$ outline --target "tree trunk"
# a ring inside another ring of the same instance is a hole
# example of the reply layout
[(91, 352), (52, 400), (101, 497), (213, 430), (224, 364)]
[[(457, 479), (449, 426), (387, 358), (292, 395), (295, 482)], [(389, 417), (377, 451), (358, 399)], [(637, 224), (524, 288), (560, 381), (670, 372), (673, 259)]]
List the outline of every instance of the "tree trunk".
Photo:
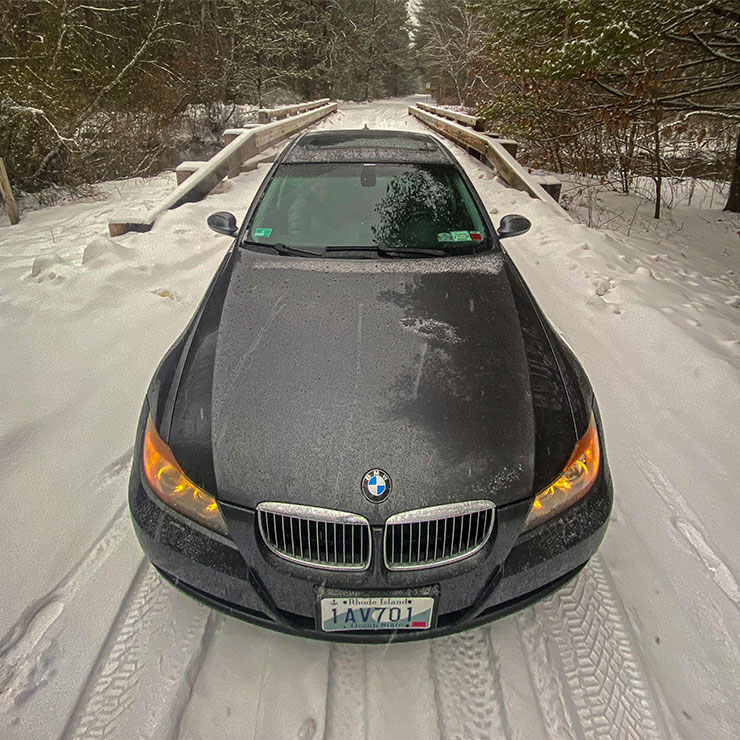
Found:
[(259, 53), (256, 53), (255, 59), (256, 79), (255, 77), (256, 95), (258, 108), (262, 108), (263, 106), (262, 96), (263, 84), (262, 74), (261, 57)]
[(564, 167), (561, 155), (561, 151), (560, 149), (559, 142), (556, 141), (554, 145), (554, 150), (555, 160), (557, 167), (558, 173), (563, 174), (564, 172)]
[(659, 121), (660, 119), (656, 111), (654, 126), (654, 145), (655, 167), (655, 179), (656, 191), (654, 217), (656, 219), (660, 219), (661, 213), (662, 185), (662, 167), (660, 147), (660, 136)]
[(739, 130), (736, 147), (735, 160), (728, 199), (726, 204), (723, 210), (740, 213), (740, 132)]
[(626, 145), (626, 150), (622, 158), (621, 170), (622, 190), (623, 194), (629, 194), (632, 181), (632, 173), (636, 135), (636, 125), (632, 123)]
[(375, 58), (375, 38), (377, 18), (376, 0), (373, 0), (372, 9), (372, 34), (368, 50), (367, 65), (365, 75), (365, 89), (364, 98), (366, 101), (370, 100), (370, 86), (371, 74), (374, 66)]

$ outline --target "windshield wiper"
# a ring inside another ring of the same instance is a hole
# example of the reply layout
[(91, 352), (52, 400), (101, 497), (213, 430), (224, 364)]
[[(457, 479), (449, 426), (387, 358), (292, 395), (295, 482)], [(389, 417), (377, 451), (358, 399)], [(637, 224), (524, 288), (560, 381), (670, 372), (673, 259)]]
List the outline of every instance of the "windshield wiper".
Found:
[(322, 256), (322, 252), (317, 252), (288, 246), (282, 243), (265, 243), (248, 240), (241, 240), (239, 243), (240, 246), (256, 246), (271, 249), (280, 255), (309, 257), (318, 257)]
[(374, 246), (330, 246), (325, 248), (325, 252), (337, 252), (341, 251), (348, 252), (375, 252), (381, 256), (390, 257), (404, 257), (408, 255), (442, 257), (449, 254), (443, 250), (419, 248), (407, 249), (403, 248), (399, 249), (394, 249), (386, 247), (382, 245)]

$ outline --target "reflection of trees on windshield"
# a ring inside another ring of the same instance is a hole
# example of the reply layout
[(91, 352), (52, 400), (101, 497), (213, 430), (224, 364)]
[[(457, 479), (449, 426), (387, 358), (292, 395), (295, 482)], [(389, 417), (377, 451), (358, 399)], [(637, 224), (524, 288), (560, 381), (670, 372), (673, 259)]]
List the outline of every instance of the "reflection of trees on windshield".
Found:
[(392, 247), (434, 247), (437, 243), (437, 234), (452, 229), (470, 228), (468, 215), (461, 208), (451, 184), (443, 182), (426, 170), (410, 170), (392, 179), (388, 186), (386, 194), (374, 207), (380, 222), (372, 227), (374, 243)]

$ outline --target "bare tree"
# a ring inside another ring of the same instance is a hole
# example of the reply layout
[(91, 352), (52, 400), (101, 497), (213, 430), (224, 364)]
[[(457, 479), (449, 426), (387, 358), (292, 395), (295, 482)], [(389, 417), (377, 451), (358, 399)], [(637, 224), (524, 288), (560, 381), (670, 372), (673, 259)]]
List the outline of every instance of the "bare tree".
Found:
[(473, 3), (466, 0), (453, 0), (444, 3), (426, 0), (422, 5), (419, 15), (420, 26), (417, 36), (417, 44), (426, 68), (435, 79), (435, 86), (439, 92), (438, 99), (444, 101), (447, 85), (451, 86), (454, 92), (454, 102), (460, 105), (469, 105), (472, 101), (471, 94), (475, 86), (480, 80), (475, 71), (476, 61), (484, 47), (485, 31), (483, 20)]

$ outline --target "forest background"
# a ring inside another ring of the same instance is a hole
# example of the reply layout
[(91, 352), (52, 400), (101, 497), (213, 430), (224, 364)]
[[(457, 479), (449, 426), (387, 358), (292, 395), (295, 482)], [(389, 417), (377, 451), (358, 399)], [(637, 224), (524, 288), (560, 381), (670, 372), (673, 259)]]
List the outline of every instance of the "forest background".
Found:
[(532, 167), (590, 177), (626, 194), (646, 179), (652, 182), (656, 218), (661, 214), (664, 179), (697, 178), (729, 184), (726, 208), (740, 212), (740, 10), (734, 0), (221, 0), (0, 0), (0, 150), (15, 188), (48, 196), (105, 179), (153, 174), (186, 158), (209, 156), (218, 148), (222, 129), (251, 121), (257, 108), (324, 97), (357, 101), (419, 93), (429, 81), (436, 102), (472, 109), (486, 117), (489, 129), (522, 142), (522, 160)]

